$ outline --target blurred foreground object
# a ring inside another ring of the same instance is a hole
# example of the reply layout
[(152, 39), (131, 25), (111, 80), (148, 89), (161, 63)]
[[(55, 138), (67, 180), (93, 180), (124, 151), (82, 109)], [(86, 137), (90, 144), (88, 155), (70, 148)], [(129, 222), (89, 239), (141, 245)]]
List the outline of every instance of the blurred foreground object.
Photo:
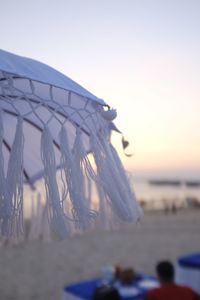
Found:
[(185, 256), (184, 256), (178, 259), (176, 267), (176, 275), (175, 279), (177, 283), (191, 287), (193, 289), (200, 295), (200, 253), (194, 253), (196, 254), (192, 254)]
[(117, 290), (117, 289), (114, 288), (109, 286), (104, 286), (100, 287), (96, 288), (96, 289), (93, 296), (93, 300), (119, 300), (121, 299), (119, 294)]
[(156, 299), (159, 300), (178, 299), (191, 300), (195, 300), (199, 299), (198, 295), (186, 284), (185, 286), (181, 284), (181, 285), (175, 283), (175, 271), (172, 263), (171, 262), (166, 260), (167, 261), (162, 261), (157, 264), (156, 267), (156, 271), (158, 279), (160, 283), (160, 287), (155, 288), (151, 290), (149, 290), (146, 296), (146, 300), (152, 300)]
[(121, 283), (125, 285), (131, 285), (134, 280), (135, 276), (135, 271), (131, 268), (127, 268), (129, 269), (125, 269), (121, 271), (120, 278)]

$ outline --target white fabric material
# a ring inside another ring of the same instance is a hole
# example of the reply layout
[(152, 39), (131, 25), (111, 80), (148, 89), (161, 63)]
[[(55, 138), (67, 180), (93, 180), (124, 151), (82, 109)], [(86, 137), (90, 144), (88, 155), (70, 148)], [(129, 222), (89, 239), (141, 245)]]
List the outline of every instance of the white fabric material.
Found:
[(184, 267), (178, 264), (176, 266), (176, 274), (175, 281), (179, 284), (185, 285), (192, 288), (193, 289), (198, 293), (200, 294), (200, 269), (198, 269), (190, 267)]
[(52, 68), (44, 64), (32, 59), (16, 55), (0, 49), (0, 70), (23, 77), (27, 78), (44, 83), (48, 84), (70, 91), (74, 92), (82, 96), (87, 97), (101, 104), (105, 104), (103, 100), (99, 99), (93, 95), (85, 89), (69, 78), (63, 74)]
[(123, 169), (120, 165), (118, 157), (114, 149), (107, 140), (106, 137), (100, 134), (99, 139), (93, 135), (91, 137), (91, 150), (94, 156), (95, 161), (97, 166), (97, 171), (99, 175), (100, 181), (104, 190), (104, 192), (107, 196), (111, 207), (117, 216), (122, 220), (128, 222), (134, 221), (137, 222), (142, 213), (139, 206), (135, 200), (135, 197), (131, 190), (127, 179)]
[[(81, 125), (84, 135), (84, 145), (87, 151), (89, 151), (88, 134), (99, 130), (104, 122), (98, 118), (96, 110), (99, 106), (92, 101), (73, 93), (33, 81), (23, 78), (17, 79), (9, 74), (4, 74), (8, 79), (1, 81), (0, 75), (0, 107), (3, 112), (3, 119), (5, 143), (11, 147), (14, 137), (13, 130), (16, 126), (18, 113), (22, 116), (24, 120), (23, 128), (26, 139), (24, 147), (24, 168), (29, 178), (25, 178), (29, 184), (32, 184), (43, 175), (43, 167), (40, 154), (40, 139), (42, 131), (47, 122), (54, 142), (56, 165), (59, 166), (60, 160), (60, 153), (57, 146), (59, 143), (59, 133), (63, 123), (67, 130), (70, 147), (72, 148), (76, 134), (76, 127)], [(8, 149), (4, 143), (3, 150), (5, 157), (5, 169), (7, 169), (7, 165), (9, 154)]]
[[(43, 176), (43, 170), (40, 152), (40, 136), (44, 126), (47, 122), (54, 140), (54, 145), (59, 142), (58, 136), (61, 127), (64, 122), (67, 129), (69, 139), (70, 147), (72, 147), (76, 132), (76, 126), (81, 126), (87, 136), (91, 132), (95, 133), (101, 128), (103, 121), (96, 116), (97, 111), (102, 111), (102, 107), (105, 103), (90, 93), (66, 76), (46, 65), (31, 59), (21, 57), (2, 50), (0, 50), (0, 109), (4, 111), (3, 119), (6, 142), (7, 145), (11, 146), (13, 141), (13, 130), (16, 126), (16, 116), (20, 114), (24, 119), (24, 133), (26, 137), (26, 141), (24, 151), (24, 169), (28, 176), (27, 180), (29, 184), (34, 184), (36, 180)], [(60, 152), (55, 150), (56, 165), (59, 166), (60, 156)], [(4, 142), (4, 155), (8, 158), (9, 154)], [(87, 137), (84, 137), (84, 142), (87, 152), (89, 149), (87, 143)], [(5, 159), (5, 170), (7, 166), (8, 159)]]
[(22, 120), (20, 116), (18, 118), (14, 140), (11, 150), (10, 157), (8, 163), (7, 175), (6, 177), (4, 195), (3, 208), (1, 212), (2, 214), (1, 235), (11, 237), (18, 237), (23, 234), (23, 152), (24, 138), (22, 128)]
[(2, 111), (0, 111), (0, 218), (4, 217), (3, 216), (3, 212), (5, 204), (4, 203), (5, 190), (5, 186), (6, 180), (5, 182), (4, 165), (3, 148), (3, 144), (4, 132), (2, 116)]
[(56, 178), (56, 164), (55, 160), (53, 146), (53, 142), (49, 130), (46, 126), (42, 134), (41, 145), (42, 158), (44, 165), (44, 175), (46, 191), (47, 202), (49, 209), (50, 218), (53, 230), (58, 234), (59, 234), (60, 238), (64, 238), (68, 236), (69, 232), (69, 227), (67, 219), (61, 206), (59, 191)]
[(77, 132), (72, 152), (70, 149), (68, 141), (67, 133), (64, 127), (62, 127), (60, 135), (60, 140), (62, 160), (61, 164), (63, 169), (65, 173), (65, 177), (70, 195), (70, 199), (72, 203), (72, 216), (74, 220), (76, 226), (81, 228), (86, 229), (90, 227), (90, 219), (92, 216), (92, 211), (90, 211), (89, 204), (88, 200), (86, 196), (86, 190), (84, 176), (83, 171), (81, 165), (82, 165), (81, 160), (86, 154), (82, 144), (81, 137), (81, 133), (79, 129)]
[[(0, 56), (0, 108), (2, 112), (0, 120), (0, 184), (3, 188), (0, 194), (0, 216), (2, 223), (1, 232), (7, 236), (19, 234), (22, 230), (22, 223), (23, 183), (34, 184), (37, 179), (43, 176), (46, 190), (46, 206), (45, 215), (48, 220), (53, 231), (63, 239), (72, 233), (93, 228), (98, 224), (108, 228), (121, 221), (130, 222), (136, 222), (141, 215), (141, 211), (137, 203), (122, 165), (116, 151), (110, 143), (110, 120), (116, 116), (115, 110), (106, 110), (102, 105), (104, 103), (63, 75), (47, 66), (35, 61), (23, 58), (1, 51)], [(95, 199), (91, 198), (91, 186), (95, 186), (98, 195)], [(62, 180), (58, 182), (57, 173), (57, 168), (61, 168)], [(36, 211), (35, 221), (40, 223), (40, 212)], [(4, 170), (7, 175), (4, 183)], [(90, 152), (91, 159), (87, 158)], [(30, 236), (35, 237), (32, 232)]]

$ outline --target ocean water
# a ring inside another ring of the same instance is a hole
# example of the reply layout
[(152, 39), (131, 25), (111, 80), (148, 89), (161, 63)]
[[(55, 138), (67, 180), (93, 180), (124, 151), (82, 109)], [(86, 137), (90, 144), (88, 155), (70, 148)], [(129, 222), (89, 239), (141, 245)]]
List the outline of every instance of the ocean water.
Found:
[(135, 192), (138, 201), (144, 203), (147, 208), (172, 208), (173, 204), (177, 207), (194, 206), (200, 202), (200, 186), (194, 187), (188, 186), (184, 184), (178, 185), (161, 185), (149, 184), (148, 180), (140, 179), (131, 179), (131, 184)]
[[(175, 204), (176, 208), (180, 207), (195, 206), (197, 207), (196, 203), (200, 205), (200, 186), (196, 187), (190, 187), (183, 184), (179, 185), (153, 185), (149, 183), (147, 179), (142, 179), (134, 178), (129, 172), (128, 176), (131, 184), (136, 195), (137, 200), (141, 203), (144, 208), (149, 209), (167, 209), (171, 210)], [(42, 203), (45, 203), (45, 199), (46, 195), (44, 185), (40, 181), (37, 186), (37, 190), (33, 193), (27, 185), (24, 192), (25, 197), (24, 206), (24, 213), (26, 217), (30, 217), (32, 213), (32, 202), (37, 203), (38, 193), (39, 192), (41, 196)], [(95, 187), (93, 190), (93, 199), (94, 203), (97, 203), (97, 193)]]

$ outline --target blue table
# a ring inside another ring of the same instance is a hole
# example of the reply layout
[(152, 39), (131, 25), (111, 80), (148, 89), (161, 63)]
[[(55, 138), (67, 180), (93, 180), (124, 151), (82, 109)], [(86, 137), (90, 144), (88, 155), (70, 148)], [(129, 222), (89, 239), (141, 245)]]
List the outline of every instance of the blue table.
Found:
[(194, 253), (196, 254), (191, 254), (186, 256), (180, 257), (177, 262), (176, 269), (176, 282), (190, 287), (194, 289), (196, 292), (200, 294), (200, 253)]
[(178, 259), (178, 264), (182, 266), (182, 267), (186, 267), (191, 268), (200, 269), (200, 253), (196, 253), (194, 254), (185, 256)]
[[(94, 279), (78, 283), (70, 285), (64, 287), (64, 292), (69, 294), (69, 293), (79, 297), (82, 299), (92, 300), (93, 295), (96, 288), (101, 285), (101, 279), (97, 278), (95, 279)], [(150, 280), (155, 283), (156, 286), (158, 283), (156, 279), (154, 277), (142, 274), (138, 274), (130, 287), (130, 284), (129, 286), (121, 285), (121, 290), (125, 288), (133, 287), (134, 288), (138, 291), (137, 295), (131, 296), (122, 296), (121, 294), (121, 299), (124, 300), (139, 300), (143, 299), (145, 294), (150, 288), (142, 286), (141, 287), (141, 282), (144, 282), (144, 280)], [(116, 286), (117, 287), (118, 286), (114, 284), (114, 286)], [(67, 299), (67, 298), (68, 297), (64, 298)]]

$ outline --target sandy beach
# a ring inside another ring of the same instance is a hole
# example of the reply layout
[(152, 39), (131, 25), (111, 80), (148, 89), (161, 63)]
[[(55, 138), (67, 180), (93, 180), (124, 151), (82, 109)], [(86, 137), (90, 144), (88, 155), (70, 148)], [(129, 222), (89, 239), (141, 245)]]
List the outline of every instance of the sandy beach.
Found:
[(100, 275), (100, 271), (103, 266), (113, 264), (117, 264), (123, 267), (134, 267), (135, 270), (152, 274), (154, 273), (154, 266), (157, 261), (163, 259), (171, 259), (174, 263), (179, 256), (190, 253), (200, 251), (200, 210), (185, 210), (174, 214), (170, 214), (166, 215), (162, 212), (149, 212), (145, 214), (139, 226), (124, 226), (117, 230), (110, 232), (101, 231), (89, 233), (79, 236), (75, 236), (64, 241), (57, 241), (48, 243), (38, 242), (29, 242), (16, 246), (2, 246), (0, 249), (0, 299), (27, 300), (32, 299), (47, 300), (56, 300), (61, 299), (63, 286), (70, 283)]

